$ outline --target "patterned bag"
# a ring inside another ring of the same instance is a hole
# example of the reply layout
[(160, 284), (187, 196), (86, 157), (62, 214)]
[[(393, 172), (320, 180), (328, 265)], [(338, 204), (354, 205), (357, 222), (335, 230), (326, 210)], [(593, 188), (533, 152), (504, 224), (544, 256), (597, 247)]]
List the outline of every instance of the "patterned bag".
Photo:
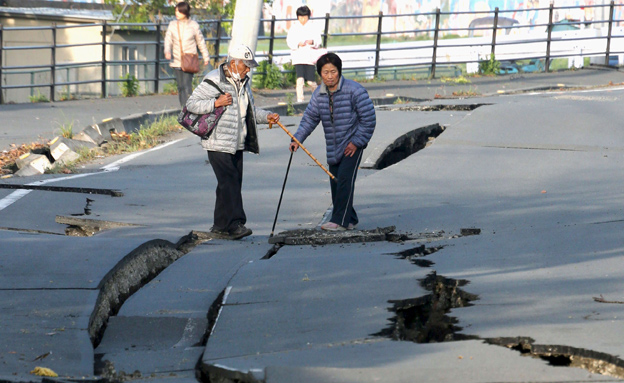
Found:
[[(214, 129), (225, 110), (224, 106), (217, 107), (210, 113), (198, 115), (187, 110), (185, 105), (178, 116), (178, 123), (194, 134), (195, 134), (204, 139), (208, 138)], [(221, 94), (225, 94), (214, 82), (208, 79), (203, 80), (217, 89)]]

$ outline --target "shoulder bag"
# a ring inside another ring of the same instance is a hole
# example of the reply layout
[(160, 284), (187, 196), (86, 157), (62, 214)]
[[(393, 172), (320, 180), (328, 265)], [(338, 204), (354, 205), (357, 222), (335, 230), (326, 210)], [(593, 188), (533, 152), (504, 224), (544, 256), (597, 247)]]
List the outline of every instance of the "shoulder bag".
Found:
[[(194, 114), (186, 109), (185, 105), (178, 116), (178, 123), (181, 125), (192, 133), (204, 139), (208, 138), (214, 129), (225, 110), (224, 106), (217, 107), (210, 113), (200, 115)], [(221, 94), (225, 94), (214, 82), (208, 79), (203, 80), (217, 89)]]
[(181, 71), (189, 73), (199, 73), (199, 61), (198, 54), (184, 53), (180, 31), (179, 20), (177, 24), (180, 49), (181, 57), (180, 55), (181, 63)]

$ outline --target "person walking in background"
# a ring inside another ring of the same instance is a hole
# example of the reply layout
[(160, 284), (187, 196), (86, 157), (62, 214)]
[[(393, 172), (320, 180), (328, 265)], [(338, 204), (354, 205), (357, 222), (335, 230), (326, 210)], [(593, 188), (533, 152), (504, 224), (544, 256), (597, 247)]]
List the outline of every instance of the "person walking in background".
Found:
[[(222, 106), (226, 107), (211, 135), (201, 140), (201, 145), (208, 153), (208, 158), (217, 179), (216, 197), (214, 213), (214, 224), (211, 231), (221, 237), (237, 239), (253, 234), (251, 230), (245, 227), (246, 219), (242, 198), (243, 162), (243, 150), (258, 154), (259, 146), (256, 125), (262, 123), (276, 123), (280, 120), (278, 114), (255, 107), (248, 74), (252, 68), (258, 65), (249, 47), (239, 44), (231, 47), (229, 51), (227, 61), (214, 70), (208, 73), (186, 102), (187, 110), (195, 114), (207, 114)], [(205, 81), (210, 80), (214, 85)]]
[[(345, 79), (342, 75), (342, 62), (338, 55), (329, 52), (319, 58), (316, 64), (317, 73), (322, 77), (322, 84), (314, 91), (294, 137), (302, 143), (322, 121), (326, 142), (327, 160), (330, 172), (337, 178), (330, 181), (333, 208), (331, 219), (320, 227), (324, 230), (337, 231), (356, 229), (359, 219), (353, 207), (354, 185), (363, 151), (372, 137), (376, 124), (376, 116), (374, 106), (365, 88), (353, 80)], [(296, 142), (291, 142), (290, 151), (296, 151), (299, 146)]]
[(317, 86), (315, 75), (315, 69), (314, 65), (321, 52), (318, 49), (322, 44), (320, 32), (310, 20), (311, 12), (307, 6), (302, 6), (297, 9), (296, 13), (298, 21), (294, 22), (287, 35), (287, 44), (291, 50), (291, 59), (296, 71), (296, 88), (297, 102), (304, 102), (304, 87), (305, 83), (312, 87), (313, 93)]
[(164, 52), (166, 60), (171, 60), (170, 65), (174, 70), (178, 91), (180, 105), (184, 106), (192, 91), (192, 81), (195, 73), (188, 73), (181, 70), (181, 62), (182, 52), (186, 53), (197, 54), (197, 47), (201, 52), (204, 65), (208, 65), (210, 59), (204, 38), (198, 23), (190, 18), (191, 6), (185, 1), (177, 3), (175, 10), (175, 14), (176, 20), (171, 21), (168, 26), (165, 38)]

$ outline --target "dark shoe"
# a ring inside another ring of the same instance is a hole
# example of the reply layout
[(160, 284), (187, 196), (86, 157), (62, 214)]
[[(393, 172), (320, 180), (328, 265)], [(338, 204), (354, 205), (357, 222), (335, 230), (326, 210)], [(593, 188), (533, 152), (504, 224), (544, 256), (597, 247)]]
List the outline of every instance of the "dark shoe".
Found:
[(214, 226), (210, 229), (210, 233), (216, 238), (229, 238), (230, 236), (229, 232), (228, 231), (216, 228)]
[(234, 229), (229, 231), (229, 235), (230, 239), (236, 240), (248, 236), (252, 234), (252, 230), (248, 228), (247, 228), (243, 225), (241, 224)]

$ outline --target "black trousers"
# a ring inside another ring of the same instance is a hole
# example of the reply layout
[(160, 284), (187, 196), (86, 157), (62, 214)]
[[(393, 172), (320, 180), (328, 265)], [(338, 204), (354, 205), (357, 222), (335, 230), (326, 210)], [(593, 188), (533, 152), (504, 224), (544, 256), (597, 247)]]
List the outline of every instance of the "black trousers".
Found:
[(179, 100), (181, 107), (184, 107), (193, 90), (192, 85), (194, 74), (185, 72), (178, 68), (174, 70), (178, 91)]
[(330, 221), (339, 225), (346, 227), (350, 224), (356, 225), (359, 221), (355, 210), (353, 207), (354, 185), (356, 180), (357, 172), (363, 152), (363, 148), (358, 148), (352, 157), (345, 156), (338, 164), (329, 166), (329, 171), (337, 178), (334, 180), (330, 179), (333, 209)]
[(243, 151), (237, 151), (234, 155), (227, 153), (208, 151), (208, 158), (217, 179), (216, 198), (214, 213), (214, 229), (219, 230), (227, 231), (235, 229), (238, 225), (246, 223), (246, 216), (243, 207), (242, 193), (243, 169)]

